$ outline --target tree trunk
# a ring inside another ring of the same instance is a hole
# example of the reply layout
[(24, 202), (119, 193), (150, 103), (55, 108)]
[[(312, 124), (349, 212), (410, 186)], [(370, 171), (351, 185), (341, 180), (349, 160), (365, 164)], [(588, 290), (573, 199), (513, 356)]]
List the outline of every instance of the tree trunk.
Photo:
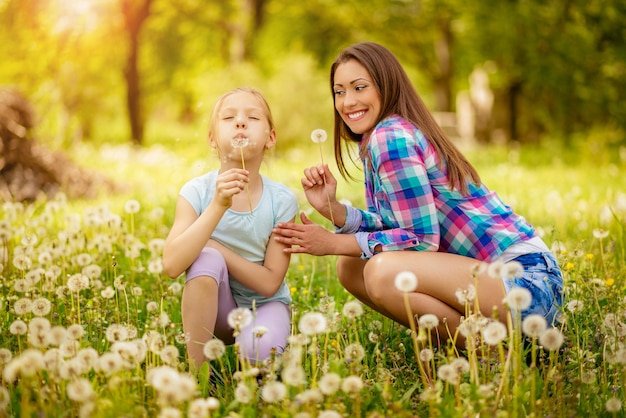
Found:
[(453, 34), (451, 28), (451, 22), (447, 19), (440, 19), (438, 26), (441, 37), (435, 43), (435, 53), (437, 58), (439, 73), (435, 78), (435, 110), (444, 112), (448, 112), (452, 111), (452, 66), (451, 51), (453, 40)]
[(139, 39), (140, 32), (142, 27), (149, 15), (152, 0), (144, 0), (139, 4), (133, 0), (123, 0), (121, 5), (129, 41), (129, 49), (124, 74), (127, 89), (126, 100), (132, 142), (138, 145), (143, 144), (144, 134), (144, 122), (142, 112), (140, 74), (138, 66), (139, 48), (140, 44)]

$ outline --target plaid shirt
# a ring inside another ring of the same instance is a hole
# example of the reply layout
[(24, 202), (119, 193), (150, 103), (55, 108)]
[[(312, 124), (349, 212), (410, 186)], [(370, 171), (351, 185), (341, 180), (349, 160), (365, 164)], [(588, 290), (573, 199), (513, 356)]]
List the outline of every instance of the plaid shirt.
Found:
[(379, 245), (382, 251), (412, 250), (423, 251), (440, 251), (462, 255), (485, 261), (493, 260), (511, 245), (529, 239), (535, 235), (533, 227), (500, 200), (496, 193), (491, 191), (484, 185), (469, 184), (469, 194), (464, 196), (457, 190), (450, 191), (446, 170), (441, 170), (437, 165), (439, 158), (433, 146), (415, 126), (397, 115), (393, 115), (381, 121), (370, 135), (367, 150), (368, 159), (363, 160), (367, 211), (348, 207), (348, 220), (338, 233), (355, 233), (363, 252), (362, 258), (368, 258), (375, 254), (374, 248)]

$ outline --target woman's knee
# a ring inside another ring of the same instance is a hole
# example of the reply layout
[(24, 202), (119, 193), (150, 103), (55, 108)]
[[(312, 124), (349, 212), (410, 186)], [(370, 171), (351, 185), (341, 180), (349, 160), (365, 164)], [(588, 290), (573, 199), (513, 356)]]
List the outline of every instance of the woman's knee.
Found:
[(375, 304), (379, 302), (391, 291), (394, 291), (393, 282), (389, 280), (389, 265), (385, 262), (384, 252), (373, 257), (368, 261), (363, 270), (363, 278), (365, 287), (369, 296)]
[(362, 271), (365, 261), (354, 257), (341, 256), (337, 259), (336, 270), (338, 279), (344, 288), (349, 289), (355, 286), (357, 281), (362, 280)]

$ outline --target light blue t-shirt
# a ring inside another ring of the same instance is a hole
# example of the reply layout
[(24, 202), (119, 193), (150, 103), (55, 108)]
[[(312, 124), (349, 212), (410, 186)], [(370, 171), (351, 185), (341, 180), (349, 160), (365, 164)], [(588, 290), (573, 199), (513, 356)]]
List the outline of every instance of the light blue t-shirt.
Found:
[[(295, 217), (299, 210), (296, 196), (289, 188), (262, 175), (263, 189), (261, 198), (251, 215), (250, 211), (240, 212), (229, 209), (224, 214), (211, 237), (231, 250), (252, 262), (263, 265), (266, 251), (273, 228), (280, 222), (289, 221)], [(216, 170), (190, 180), (180, 189), (180, 195), (188, 201), (199, 216), (206, 209), (213, 198), (218, 174)], [(258, 306), (270, 301), (279, 301), (287, 304), (291, 302), (289, 289), (285, 281), (272, 297), (266, 298), (245, 286), (230, 276), (230, 284), (233, 296), (238, 306), (243, 307), (251, 307), (254, 298)]]

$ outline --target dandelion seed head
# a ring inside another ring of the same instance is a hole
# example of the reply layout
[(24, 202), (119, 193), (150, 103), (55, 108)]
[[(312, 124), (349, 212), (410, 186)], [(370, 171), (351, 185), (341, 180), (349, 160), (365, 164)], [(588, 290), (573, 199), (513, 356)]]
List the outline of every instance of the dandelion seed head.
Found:
[(414, 292), (418, 286), (418, 282), (417, 277), (413, 272), (407, 271), (403, 271), (398, 273), (395, 277), (394, 282), (395, 288), (402, 292), (407, 293)]
[(245, 384), (241, 383), (239, 383), (236, 388), (234, 394), (237, 401), (243, 404), (248, 404), (252, 399), (252, 395), (251, 391)]
[(317, 418), (342, 418), (343, 416), (340, 412), (332, 410), (321, 410), (317, 416)]
[(331, 395), (335, 393), (339, 390), (341, 383), (342, 379), (338, 374), (330, 372), (332, 373), (327, 373), (320, 379), (319, 384), (319, 388), (321, 392), (325, 395)]
[(284, 368), (281, 374), (284, 383), (290, 386), (299, 386), (303, 385), (306, 381), (306, 374), (301, 366), (295, 365), (290, 365)]
[(75, 402), (84, 403), (93, 400), (95, 396), (95, 393), (93, 389), (89, 380), (85, 378), (79, 378), (74, 380), (67, 385), (67, 392), (68, 398)]
[(420, 351), (419, 356), (421, 361), (426, 362), (430, 362), (434, 357), (434, 353), (432, 349), (428, 348), (425, 348)]
[(542, 315), (538, 314), (530, 314), (523, 320), (522, 325), (522, 330), (524, 334), (531, 338), (538, 338), (547, 328), (547, 321)]
[(419, 327), (428, 330), (435, 328), (439, 325), (439, 320), (436, 315), (432, 314), (426, 314), (419, 317), (418, 322)]
[(460, 379), (459, 375), (454, 367), (450, 364), (445, 364), (438, 367), (437, 374), (438, 378), (445, 382), (452, 384), (456, 384), (459, 383)]
[(301, 318), (299, 322), (299, 330), (305, 335), (314, 335), (324, 333), (327, 329), (327, 322), (326, 317), (322, 314), (318, 312), (306, 312)]
[(502, 323), (498, 321), (491, 321), (486, 327), (482, 329), (482, 334), (484, 342), (488, 345), (494, 346), (499, 344), (506, 338), (507, 334), (507, 330), (506, 326)]
[(140, 203), (136, 200), (132, 199), (127, 201), (126, 202), (124, 206), (124, 211), (129, 214), (133, 214), (138, 213), (141, 207)]
[(15, 303), (13, 307), (13, 309), (16, 315), (21, 316), (31, 312), (32, 310), (32, 303), (31, 299), (27, 298), (19, 298)]
[(206, 358), (210, 360), (216, 360), (220, 358), (225, 354), (226, 348), (224, 343), (220, 339), (214, 338), (206, 342), (203, 349), (203, 353)]
[(528, 308), (532, 302), (532, 296), (529, 290), (525, 288), (521, 287), (513, 287), (507, 294), (505, 300), (510, 309), (517, 311), (522, 311)]
[(31, 307), (32, 313), (36, 316), (45, 316), (49, 314), (51, 310), (51, 302), (47, 298), (41, 297), (34, 300)]
[(523, 276), (524, 271), (524, 267), (520, 262), (516, 261), (511, 261), (506, 263), (505, 263), (503, 267), (501, 272), (502, 278), (510, 280), (514, 278), (518, 278)]
[(353, 300), (345, 303), (341, 313), (348, 319), (351, 320), (355, 320), (363, 314), (363, 309), (362, 305), (359, 301)]
[(362, 390), (364, 385), (362, 379), (358, 376), (352, 375), (344, 378), (341, 384), (341, 390), (346, 393), (358, 393)]
[(620, 399), (616, 397), (612, 397), (607, 400), (605, 404), (606, 411), (610, 413), (614, 413), (619, 412), (622, 408), (622, 403)]
[(297, 395), (295, 398), (296, 402), (304, 404), (317, 405), (323, 401), (323, 396), (321, 392), (318, 388), (313, 388), (311, 389), (305, 390)]
[(348, 345), (345, 349), (344, 353), (345, 355), (346, 361), (354, 362), (358, 362), (362, 361), (365, 356), (365, 351), (361, 344), (355, 343)]
[(274, 381), (268, 383), (264, 385), (261, 392), (261, 396), (264, 401), (268, 403), (276, 403), (282, 401), (285, 397), (287, 393), (287, 389), (285, 385), (281, 382)]
[(235, 308), (228, 314), (227, 321), (230, 327), (236, 330), (240, 330), (244, 328), (250, 324), (253, 320), (253, 316), (251, 310), (247, 308)]
[(110, 286), (108, 286), (100, 292), (101, 296), (105, 299), (110, 299), (114, 297), (115, 295), (115, 290)]
[(546, 330), (541, 334), (539, 338), (539, 342), (546, 350), (551, 351), (555, 351), (560, 348), (564, 341), (564, 337), (560, 330), (556, 328), (551, 328)]
[(602, 240), (608, 237), (609, 233), (609, 232), (603, 229), (599, 228), (600, 229), (594, 229), (592, 232), (593, 236), (597, 239)]
[(316, 129), (312, 131), (311, 136), (311, 140), (315, 143), (322, 143), (326, 141), (327, 139), (327, 132), (323, 129)]
[(582, 311), (584, 307), (584, 302), (580, 300), (575, 299), (570, 301), (569, 301), (566, 306), (567, 310), (571, 312), (572, 313), (578, 313)]

